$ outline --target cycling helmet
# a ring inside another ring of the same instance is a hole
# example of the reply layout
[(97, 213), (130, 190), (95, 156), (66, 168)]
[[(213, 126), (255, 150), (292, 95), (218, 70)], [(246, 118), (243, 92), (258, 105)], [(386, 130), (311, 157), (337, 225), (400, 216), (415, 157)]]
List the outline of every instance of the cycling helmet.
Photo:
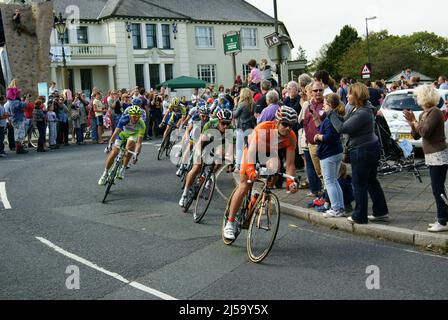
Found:
[(175, 96), (172, 100), (171, 104), (176, 107), (179, 106), (179, 99), (176, 97)]
[(204, 115), (209, 115), (210, 112), (208, 108), (204, 105), (199, 105), (198, 108), (199, 114)]
[(143, 103), (141, 99), (139, 98), (135, 98), (132, 100), (132, 104), (137, 106), (141, 106)]
[(201, 99), (200, 101), (199, 99), (197, 105), (199, 108), (203, 106), (205, 107), (206, 106), (206, 102), (205, 101)]
[(233, 119), (233, 115), (232, 111), (231, 111), (227, 109), (222, 109), (217, 112), (217, 117), (220, 121), (224, 120), (225, 121), (231, 121)]
[(298, 117), (297, 112), (293, 109), (289, 107), (285, 106), (281, 106), (276, 113), (276, 120), (279, 122), (286, 122), (292, 124), (296, 124), (298, 121)]
[(129, 109), (128, 114), (132, 116), (142, 116), (143, 114), (143, 112), (139, 106), (135, 105), (133, 106)]
[(207, 103), (209, 104), (213, 104), (215, 100), (211, 97), (209, 99), (208, 97)]

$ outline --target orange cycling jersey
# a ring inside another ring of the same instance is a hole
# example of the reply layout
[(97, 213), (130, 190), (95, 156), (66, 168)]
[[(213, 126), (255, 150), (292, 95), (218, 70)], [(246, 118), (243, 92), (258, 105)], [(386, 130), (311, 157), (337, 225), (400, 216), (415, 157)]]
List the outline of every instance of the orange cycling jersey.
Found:
[[(297, 137), (295, 133), (291, 130), (288, 136), (284, 137), (278, 135), (277, 126), (277, 121), (269, 121), (262, 123), (255, 128), (252, 134), (249, 138), (249, 146), (254, 143), (257, 145), (256, 152), (261, 154), (268, 155), (272, 154), (272, 152), (276, 153), (279, 149), (286, 149), (289, 151), (295, 151), (297, 143)], [(248, 159), (248, 148), (246, 147), (243, 152), (243, 156), (242, 161), (240, 174), (245, 176), (248, 169), (251, 171), (255, 169), (256, 158)], [(273, 148), (271, 151), (271, 138), (275, 139), (276, 146), (272, 146)]]

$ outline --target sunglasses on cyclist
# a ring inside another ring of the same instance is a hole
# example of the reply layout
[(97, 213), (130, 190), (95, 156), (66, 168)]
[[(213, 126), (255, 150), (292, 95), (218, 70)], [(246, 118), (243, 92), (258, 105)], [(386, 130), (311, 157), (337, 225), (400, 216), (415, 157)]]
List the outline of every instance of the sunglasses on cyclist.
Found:
[(221, 121), (221, 125), (226, 126), (230, 126), (231, 125), (231, 121)]
[(322, 92), (325, 90), (321, 89), (314, 89), (313, 92), (317, 93), (318, 92)]
[(292, 129), (294, 125), (290, 123), (284, 122), (279, 123), (283, 126), (283, 127)]

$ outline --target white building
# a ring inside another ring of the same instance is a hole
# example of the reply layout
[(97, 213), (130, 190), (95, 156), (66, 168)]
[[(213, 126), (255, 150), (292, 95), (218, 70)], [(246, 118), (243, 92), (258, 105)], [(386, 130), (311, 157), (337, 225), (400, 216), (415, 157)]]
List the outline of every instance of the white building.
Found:
[[(62, 13), (71, 25), (65, 36), (65, 45), (68, 54), (69, 85), (72, 89), (90, 91), (94, 85), (104, 91), (113, 88), (132, 88), (136, 86), (151, 88), (162, 82), (181, 75), (197, 77), (211, 83), (220, 84), (230, 88), (233, 84), (232, 58), (224, 54), (223, 41), (223, 34), (232, 31), (241, 31), (242, 45), (242, 52), (236, 56), (237, 74), (243, 77), (248, 73), (247, 62), (253, 58), (259, 62), (263, 57), (269, 60), (264, 37), (274, 32), (274, 19), (242, 0), (150, 0), (54, 0), (55, 14)], [(51, 63), (51, 78), (59, 84), (63, 82), (60, 61)], [(51, 36), (52, 52), (61, 52), (61, 41), (54, 29)], [(288, 34), (282, 23), (280, 27), (283, 33)], [(286, 69), (283, 74), (287, 80)]]

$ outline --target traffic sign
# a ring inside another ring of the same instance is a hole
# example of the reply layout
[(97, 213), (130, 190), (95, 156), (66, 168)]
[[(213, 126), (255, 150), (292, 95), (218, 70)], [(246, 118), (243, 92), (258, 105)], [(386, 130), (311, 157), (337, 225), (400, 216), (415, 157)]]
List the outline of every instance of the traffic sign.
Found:
[(240, 32), (230, 32), (228, 33), (223, 35), (224, 45), (224, 52), (226, 55), (231, 54), (235, 54), (241, 52), (240, 36)]
[(281, 43), (281, 41), (279, 36), (276, 32), (265, 37), (265, 42), (268, 48), (269, 48), (280, 45)]
[(372, 71), (371, 73), (371, 68), (370, 64), (367, 64), (363, 66), (361, 73), (361, 75), (371, 75)]

